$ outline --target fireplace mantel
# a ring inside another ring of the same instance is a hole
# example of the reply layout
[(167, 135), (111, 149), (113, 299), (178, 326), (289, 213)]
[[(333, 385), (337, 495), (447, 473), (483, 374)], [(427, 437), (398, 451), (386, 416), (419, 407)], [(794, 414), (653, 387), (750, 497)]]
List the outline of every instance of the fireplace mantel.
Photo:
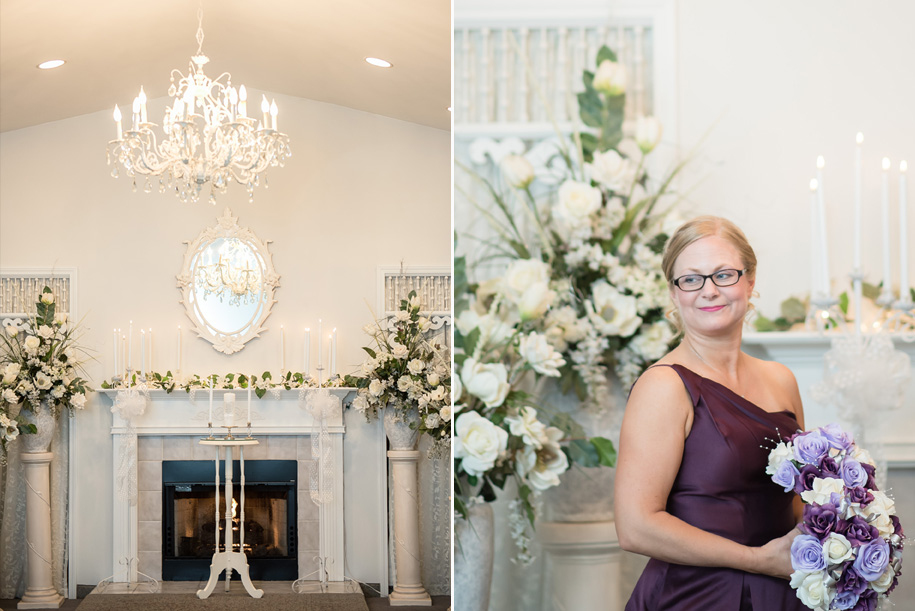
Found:
[[(204, 436), (208, 433), (209, 390), (197, 390), (192, 401), (191, 394), (181, 391), (151, 390), (145, 412), (133, 420), (132, 435), (127, 422), (115, 413), (112, 418), (113, 460), (112, 478), (113, 488), (113, 565), (118, 568), (121, 558), (137, 558), (138, 528), (137, 507), (118, 497), (117, 473), (123, 451), (137, 452), (137, 437), (163, 435), (186, 436)], [(343, 507), (343, 438), (344, 432), (343, 405), (355, 392), (355, 388), (327, 388), (332, 396), (340, 398), (340, 408), (328, 417), (327, 426), (334, 455), (333, 501), (318, 507), (320, 526), (321, 555), (328, 558), (328, 572), (330, 581), (342, 581), (344, 564)], [(273, 435), (296, 436), (310, 436), (314, 430), (314, 421), (306, 405), (309, 393), (317, 393), (319, 389), (280, 390), (277, 395), (270, 391), (260, 399), (253, 395), (251, 401), (253, 436), (260, 437)], [(221, 407), (224, 394), (233, 391), (236, 396), (236, 410), (242, 414), (247, 408), (247, 391), (243, 389), (213, 391), (214, 410)], [(118, 391), (114, 389), (98, 389), (99, 394), (107, 397), (107, 407), (111, 407)], [(136, 580), (136, 563), (131, 565), (130, 580)], [(127, 581), (127, 574), (122, 572), (114, 581)], [(214, 425), (213, 433), (218, 435), (226, 430)], [(237, 427), (236, 432), (245, 430)]]

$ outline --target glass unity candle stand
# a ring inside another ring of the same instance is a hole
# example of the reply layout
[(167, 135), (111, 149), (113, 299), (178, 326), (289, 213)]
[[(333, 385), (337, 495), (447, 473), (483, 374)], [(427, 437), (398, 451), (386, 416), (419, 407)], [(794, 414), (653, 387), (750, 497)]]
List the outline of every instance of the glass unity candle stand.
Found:
[[(229, 591), (232, 570), (237, 571), (248, 594), (254, 598), (262, 598), (263, 591), (254, 587), (250, 579), (247, 560), (244, 550), (244, 490), (245, 482), (244, 459), (244, 447), (259, 444), (258, 439), (249, 438), (231, 438), (231, 428), (229, 435), (224, 439), (201, 439), (199, 443), (205, 445), (216, 446), (217, 455), (215, 460), (216, 474), (216, 506), (215, 550), (210, 567), (210, 576), (204, 589), (196, 591), (199, 599), (206, 599), (212, 593), (222, 572), (226, 571), (225, 592)], [(240, 498), (239, 551), (233, 551), (232, 478), (232, 447), (239, 447), (240, 463)], [(225, 485), (225, 551), (219, 552), (219, 452), (224, 447)]]

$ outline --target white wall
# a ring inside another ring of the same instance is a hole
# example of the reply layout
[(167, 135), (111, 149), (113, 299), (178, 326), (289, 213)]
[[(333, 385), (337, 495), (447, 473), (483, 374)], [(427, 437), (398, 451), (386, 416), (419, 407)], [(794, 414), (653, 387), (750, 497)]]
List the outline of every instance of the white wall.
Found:
[[(203, 340), (184, 335), (184, 370), (192, 373), (279, 370), (279, 324), (287, 328), (287, 367), (302, 370), (302, 330), (323, 318), (325, 329), (338, 328), (338, 371), (353, 372), (362, 360), (362, 326), (370, 322), (376, 299), (376, 265), (450, 265), (450, 133), (310, 100), (276, 95), (280, 128), (290, 136), (293, 155), (285, 167), (268, 170), (269, 189), (257, 188), (254, 204), (249, 204), (243, 186), (233, 184), (215, 207), (205, 202), (183, 205), (172, 195), (133, 193), (128, 178), (110, 178), (104, 150), (115, 129), (108, 110), (63, 121), (0, 134), (0, 267), (78, 267), (78, 311), (83, 317), (84, 343), (98, 358), (86, 367), (94, 386), (112, 374), (111, 328), (154, 328), (157, 371), (175, 367), (176, 325), (188, 326), (176, 286), (185, 246), (229, 206), (241, 225), (250, 227), (261, 239), (269, 239), (281, 285), (267, 331), (238, 354), (223, 356)], [(94, 396), (77, 421), (78, 499), (74, 554), (78, 584), (92, 584), (111, 574), (111, 468), (110, 414)], [(359, 526), (377, 523), (365, 499), (376, 498), (380, 484), (359, 466), (376, 463), (377, 457), (360, 450), (360, 440), (379, 434), (375, 427), (348, 413), (345, 446), (347, 576), (378, 583), (381, 577), (378, 532)], [(164, 99), (151, 102), (150, 118), (161, 115)]]

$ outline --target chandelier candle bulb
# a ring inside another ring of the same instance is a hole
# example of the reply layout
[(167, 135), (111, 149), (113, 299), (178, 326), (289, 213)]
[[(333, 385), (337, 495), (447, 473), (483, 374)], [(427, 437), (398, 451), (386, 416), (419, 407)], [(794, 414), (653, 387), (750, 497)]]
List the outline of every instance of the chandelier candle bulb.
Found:
[(882, 180), (881, 193), (883, 220), (883, 285), (882, 294), (888, 297), (892, 295), (891, 275), (890, 264), (890, 232), (889, 209), (889, 177), (890, 161), (887, 157), (882, 159)]
[(818, 197), (817, 205), (819, 220), (819, 241), (821, 253), (821, 270), (820, 275), (822, 296), (827, 297), (831, 295), (829, 267), (828, 246), (825, 213), (825, 203), (823, 173), (824, 174), (825, 160), (822, 155), (817, 158), (817, 179), (818, 189), (817, 193)]
[(224, 396), (224, 428), (235, 427), (234, 417), (235, 405), (235, 393), (226, 393)]
[(264, 95), (262, 99), (261, 109), (263, 114), (263, 118), (262, 120), (264, 129), (269, 128), (268, 117), (270, 109), (269, 103)]
[(278, 108), (274, 99), (271, 103), (270, 109), (271, 123), (273, 130), (277, 130), (277, 120)]
[(114, 111), (113, 117), (116, 122), (117, 132), (117, 140), (122, 140), (122, 122), (121, 124), (122, 117), (121, 113), (117, 104), (116, 103)]
[(138, 98), (140, 105), (140, 123), (147, 123), (147, 97), (144, 90), (141, 85), (140, 92)]
[(816, 295), (821, 292), (821, 282), (819, 276), (820, 265), (818, 259), (819, 252), (818, 243), (819, 232), (818, 229), (818, 183), (817, 179), (811, 179), (809, 184), (811, 197), (810, 214), (811, 239), (810, 244), (811, 272), (811, 307), (816, 299)]
[(901, 260), (900, 275), (900, 301), (904, 303), (911, 303), (910, 287), (908, 275), (908, 253), (907, 242), (908, 238), (907, 233), (908, 224), (907, 217), (907, 162), (904, 160), (900, 162), (899, 170), (900, 174), (899, 179), (899, 212), (900, 234), (900, 256)]
[(307, 376), (310, 371), (310, 329), (306, 327), (304, 337), (304, 372)]

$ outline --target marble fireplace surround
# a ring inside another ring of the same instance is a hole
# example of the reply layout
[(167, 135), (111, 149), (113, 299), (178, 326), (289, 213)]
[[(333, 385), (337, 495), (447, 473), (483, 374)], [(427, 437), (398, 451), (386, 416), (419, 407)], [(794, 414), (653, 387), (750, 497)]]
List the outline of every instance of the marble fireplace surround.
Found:
[[(112, 559), (118, 573), (114, 581), (128, 581), (128, 576), (120, 562), (123, 558), (138, 558), (140, 571), (155, 578), (161, 577), (161, 535), (162, 495), (161, 460), (202, 460), (212, 463), (215, 459), (215, 449), (198, 444), (199, 439), (207, 435), (208, 391), (196, 391), (194, 402), (184, 391), (170, 393), (156, 390), (149, 392), (150, 397), (144, 414), (134, 419), (135, 437), (129, 435), (126, 421), (114, 414), (111, 431), (113, 442), (113, 531)], [(329, 581), (343, 581), (344, 552), (343, 519), (343, 442), (344, 428), (342, 404), (355, 389), (340, 388), (328, 390), (341, 400), (340, 407), (327, 421), (334, 459), (333, 500), (326, 505), (317, 506), (311, 501), (308, 490), (310, 477), (312, 418), (298, 390), (282, 391), (279, 400), (269, 393), (261, 399), (252, 398), (253, 435), (262, 443), (245, 451), (245, 460), (272, 459), (298, 461), (298, 543), (299, 575), (303, 577), (316, 569), (314, 557), (319, 555), (328, 557)], [(138, 503), (133, 507), (118, 495), (118, 468), (122, 451), (132, 443), (136, 445), (137, 461)], [(247, 407), (246, 391), (235, 390), (238, 409), (243, 412)], [(214, 410), (221, 409), (224, 393), (233, 391), (216, 390), (214, 394)], [(132, 564), (129, 579), (136, 580), (137, 564)], [(111, 406), (116, 394), (115, 390), (106, 390)], [(214, 428), (214, 435), (224, 433), (225, 429)]]

